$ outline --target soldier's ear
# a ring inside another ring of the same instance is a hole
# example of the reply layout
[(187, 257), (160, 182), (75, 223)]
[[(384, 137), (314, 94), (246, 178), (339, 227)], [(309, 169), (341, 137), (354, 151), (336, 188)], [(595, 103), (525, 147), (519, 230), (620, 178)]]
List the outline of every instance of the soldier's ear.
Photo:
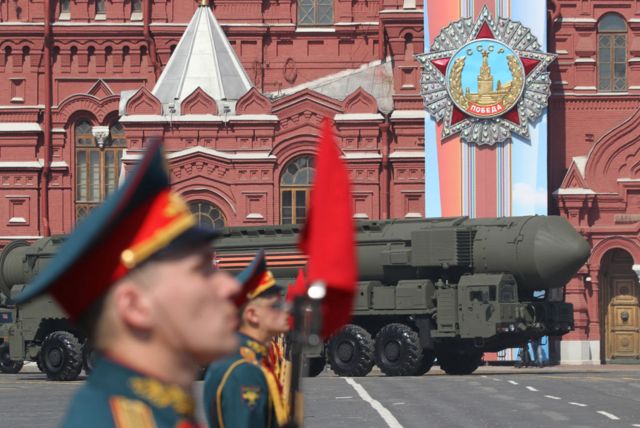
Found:
[(242, 321), (252, 327), (256, 327), (259, 323), (259, 318), (256, 307), (251, 304), (247, 304), (243, 312)]
[(143, 288), (139, 287), (128, 281), (122, 281), (114, 291), (114, 306), (119, 317), (126, 327), (139, 331), (145, 331), (150, 329), (153, 324), (153, 318), (152, 307), (150, 297)]

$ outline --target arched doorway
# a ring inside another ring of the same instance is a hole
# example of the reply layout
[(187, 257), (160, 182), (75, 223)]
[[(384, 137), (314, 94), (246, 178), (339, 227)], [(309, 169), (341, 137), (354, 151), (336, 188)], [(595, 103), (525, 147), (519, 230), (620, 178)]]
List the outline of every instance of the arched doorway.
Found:
[(628, 252), (622, 249), (612, 249), (605, 254), (602, 261), (600, 273), (600, 281), (602, 294), (601, 315), (601, 320), (603, 344), (603, 357), (606, 362), (619, 363), (640, 363), (640, 292), (637, 274), (632, 270), (633, 258)]

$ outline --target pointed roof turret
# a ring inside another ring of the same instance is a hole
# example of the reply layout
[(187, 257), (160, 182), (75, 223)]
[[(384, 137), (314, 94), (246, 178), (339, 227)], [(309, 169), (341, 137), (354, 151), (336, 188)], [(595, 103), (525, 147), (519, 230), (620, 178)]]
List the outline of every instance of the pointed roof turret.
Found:
[(203, 0), (196, 12), (152, 91), (153, 95), (159, 99), (163, 106), (163, 114), (169, 114), (169, 108), (172, 103), (176, 114), (180, 114), (180, 103), (199, 87), (203, 90), (217, 102), (221, 112), (226, 105), (233, 113), (236, 101), (250, 90), (252, 85), (244, 69), (221, 27), (214, 16), (206, 0)]

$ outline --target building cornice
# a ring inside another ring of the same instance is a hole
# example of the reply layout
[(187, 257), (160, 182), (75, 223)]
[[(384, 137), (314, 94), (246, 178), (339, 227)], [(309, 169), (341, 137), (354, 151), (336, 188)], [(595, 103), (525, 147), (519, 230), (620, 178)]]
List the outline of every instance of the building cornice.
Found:
[(585, 188), (562, 188), (553, 192), (554, 197), (555, 196), (576, 195), (596, 195), (597, 193), (591, 189)]
[(398, 150), (389, 154), (389, 158), (394, 159), (424, 159), (425, 155), (425, 154), (424, 150), (420, 151), (402, 151)]
[[(44, 159), (40, 159), (36, 161), (0, 161), (0, 169), (33, 169), (37, 170), (42, 169), (44, 165)], [(69, 167), (66, 161), (52, 161), (51, 164), (51, 168), (56, 169), (68, 169)]]
[(426, 119), (427, 115), (425, 110), (394, 110), (390, 116), (391, 120), (412, 119)]
[(5, 122), (0, 124), (0, 133), (26, 132), (41, 132), (42, 130), (40, 124), (32, 122)]
[(365, 160), (382, 159), (382, 155), (377, 152), (346, 152), (340, 157), (346, 160)]
[[(231, 153), (200, 146), (196, 146), (170, 153), (165, 156), (170, 160), (176, 160), (188, 156), (196, 154), (200, 154), (232, 161), (249, 160), (254, 161), (276, 160), (276, 156), (267, 152), (237, 152)], [(126, 150), (121, 159), (125, 161), (137, 160), (141, 158), (141, 153), (131, 153)]]
[(397, 14), (395, 13), (402, 14), (422, 14), (424, 13), (423, 9), (386, 9), (381, 11), (380, 10), (380, 14)]
[(191, 115), (168, 116), (160, 115), (129, 115), (121, 116), (119, 121), (122, 123), (198, 123), (209, 122), (213, 123), (234, 122), (278, 122), (279, 118), (275, 115), (259, 114), (237, 115), (224, 116), (205, 114), (195, 114)]
[(345, 114), (336, 114), (333, 119), (337, 122), (358, 121), (381, 121), (385, 118), (379, 113), (349, 113)]

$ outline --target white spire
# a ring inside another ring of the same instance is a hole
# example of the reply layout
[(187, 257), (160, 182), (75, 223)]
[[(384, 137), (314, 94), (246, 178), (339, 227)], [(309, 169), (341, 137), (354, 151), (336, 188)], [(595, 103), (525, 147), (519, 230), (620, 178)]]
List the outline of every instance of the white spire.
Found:
[(161, 102), (163, 106), (163, 113), (168, 115), (170, 103), (174, 105), (175, 113), (180, 114), (180, 103), (198, 87), (202, 88), (205, 92), (218, 102), (220, 111), (223, 105), (228, 105), (234, 110), (235, 102), (251, 89), (252, 85), (242, 65), (209, 7), (202, 4), (197, 10), (187, 28), (155, 86), (152, 92)]

